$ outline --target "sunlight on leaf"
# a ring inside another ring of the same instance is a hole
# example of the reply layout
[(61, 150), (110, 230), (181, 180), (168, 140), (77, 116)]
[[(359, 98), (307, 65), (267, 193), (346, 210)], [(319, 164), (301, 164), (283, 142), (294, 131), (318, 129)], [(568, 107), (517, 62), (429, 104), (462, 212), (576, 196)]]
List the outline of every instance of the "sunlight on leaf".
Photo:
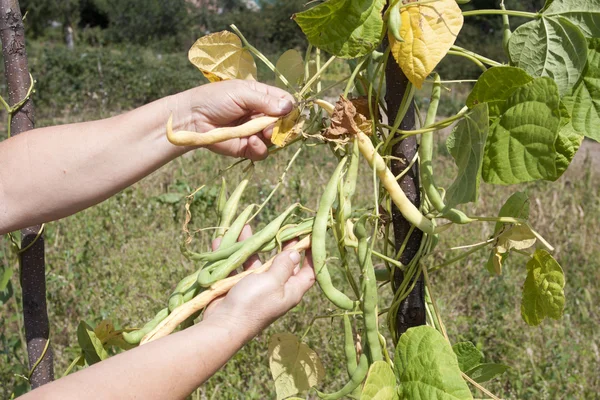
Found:
[(257, 72), (257, 68), (251, 53), (243, 48), (241, 41), (238, 36), (231, 32), (225, 31), (221, 31), (204, 36), (197, 40), (190, 49), (188, 55), (190, 62), (198, 68), (210, 82), (215, 82), (225, 80), (235, 79), (256, 80)]
[(278, 400), (287, 398), (319, 384), (323, 379), (325, 372), (317, 353), (303, 343), (301, 343), (295, 335), (289, 333), (273, 334), (269, 341), (269, 360), (271, 372), (275, 383), (276, 391)]
[(558, 90), (555, 82), (548, 78), (538, 78), (515, 90), (502, 106), (501, 111), (501, 116), (492, 124), (486, 145), (482, 173), (483, 178), (487, 183), (506, 185), (541, 180), (553, 181), (559, 178), (561, 174), (561, 166), (564, 162), (563, 156), (558, 153), (561, 149), (556, 149), (556, 142), (562, 122), (561, 107)]
[(371, 365), (359, 400), (393, 400), (397, 399), (396, 386), (396, 378), (392, 369), (386, 361), (377, 361)]
[[(290, 49), (282, 54), (279, 58), (276, 64), (276, 68), (287, 80), (293, 87), (297, 87), (304, 77), (304, 60), (301, 54), (296, 49)], [(278, 76), (276, 79), (276, 86), (286, 90), (287, 87)]]
[(436, 2), (400, 8), (402, 23), (400, 33), (404, 41), (399, 43), (392, 35), (388, 35), (390, 41), (392, 54), (406, 76), (417, 88), (421, 88), (423, 82), (445, 56), (455, 41), (463, 25), (463, 18), (461, 10), (455, 0), (440, 0)]
[(570, 94), (563, 99), (572, 116), (572, 126), (578, 132), (590, 138), (600, 142), (600, 109), (600, 39), (588, 40), (588, 55), (587, 64), (583, 72), (582, 78), (578, 83)]
[(104, 347), (102, 342), (96, 335), (91, 327), (85, 322), (81, 321), (77, 329), (77, 333), (78, 343), (84, 353), (85, 359), (88, 365), (92, 365), (104, 359), (108, 358), (108, 354)]
[(585, 38), (576, 25), (561, 17), (555, 18), (540, 18), (520, 26), (513, 33), (509, 42), (509, 50), (510, 58), (516, 66), (522, 68), (534, 77), (549, 77), (555, 81), (561, 95), (567, 94), (577, 82), (585, 66), (587, 57)]
[(470, 342), (460, 342), (453, 345), (452, 348), (457, 357), (459, 367), (461, 371), (465, 372), (471, 369), (480, 364), (483, 359), (483, 354), (480, 350), (476, 348), (474, 344)]
[(538, 249), (527, 264), (527, 276), (523, 288), (523, 295), (521, 305), (521, 314), (524, 321), (528, 324), (533, 326), (538, 325), (547, 317), (555, 319), (560, 319), (563, 315), (565, 303), (565, 296), (564, 292), (565, 280), (563, 270), (556, 260), (546, 251), (542, 249)]
[(482, 74), (477, 81), (467, 99), (466, 104), (469, 108), (473, 108), (477, 105), (483, 103), (488, 103), (489, 109), (489, 114), (491, 118), (496, 117), (500, 114), (500, 109), (509, 96), (518, 88), (532, 81), (534, 79), (526, 73), (523, 69), (514, 67), (504, 66), (490, 68)]
[(293, 17), (312, 45), (342, 58), (357, 58), (368, 54), (377, 48), (383, 36), (383, 25), (382, 11), (386, 1), (382, 0), (329, 0), (310, 9), (296, 14)]
[(567, 19), (576, 26), (588, 37), (600, 37), (600, 3), (596, 0), (556, 0), (548, 3), (543, 11), (543, 16), (559, 16)]
[(450, 345), (438, 331), (428, 325), (408, 329), (401, 337), (395, 351), (394, 364), (395, 372), (400, 383), (398, 392), (401, 400), (418, 399), (453, 400), (472, 399), (471, 392), (462, 377), (457, 358)]

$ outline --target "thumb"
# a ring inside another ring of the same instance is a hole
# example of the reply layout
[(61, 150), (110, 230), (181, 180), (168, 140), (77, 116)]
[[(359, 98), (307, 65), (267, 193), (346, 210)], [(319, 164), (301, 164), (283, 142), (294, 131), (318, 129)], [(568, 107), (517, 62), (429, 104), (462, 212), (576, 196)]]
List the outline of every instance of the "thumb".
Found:
[(293, 274), (294, 270), (299, 264), (301, 258), (299, 253), (295, 250), (291, 250), (289, 251), (285, 251), (278, 255), (275, 259), (272, 266), (267, 273), (273, 274), (279, 282), (285, 283)]
[(257, 83), (253, 85), (249, 83), (249, 87), (244, 90), (238, 91), (235, 96), (241, 107), (247, 110), (272, 116), (278, 116), (288, 114), (293, 108), (293, 104), (288, 93), (284, 91), (276, 91), (271, 88), (268, 91), (261, 87), (256, 87)]

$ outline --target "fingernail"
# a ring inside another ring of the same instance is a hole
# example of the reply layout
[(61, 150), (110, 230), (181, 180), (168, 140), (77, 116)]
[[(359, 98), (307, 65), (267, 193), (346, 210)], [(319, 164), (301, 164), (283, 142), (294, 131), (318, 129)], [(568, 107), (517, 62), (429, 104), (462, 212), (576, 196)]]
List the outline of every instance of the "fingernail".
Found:
[(301, 258), (300, 254), (296, 251), (294, 250), (289, 253), (289, 257), (291, 261), (295, 264), (297, 264), (299, 263)]
[(292, 108), (292, 104), (289, 100), (285, 99), (280, 99), (278, 105), (279, 109), (283, 112), (289, 112)]

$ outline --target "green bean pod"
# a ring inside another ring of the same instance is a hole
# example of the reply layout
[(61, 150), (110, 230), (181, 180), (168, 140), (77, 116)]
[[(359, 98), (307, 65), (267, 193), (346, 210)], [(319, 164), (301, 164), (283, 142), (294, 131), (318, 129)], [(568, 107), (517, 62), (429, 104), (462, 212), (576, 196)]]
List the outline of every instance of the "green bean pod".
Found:
[(251, 215), (253, 211), (255, 206), (253, 204), (246, 207), (234, 221), (231, 225), (227, 231), (223, 236), (219, 246), (219, 248), (226, 248), (238, 242), (238, 238)]
[(168, 308), (165, 308), (157, 313), (155, 317), (144, 325), (141, 329), (131, 332), (124, 332), (122, 335), (124, 340), (131, 345), (135, 345), (139, 344), (143, 337), (157, 326), (161, 322), (168, 316), (169, 312)]
[(313, 234), (311, 247), (314, 267), (316, 274), (316, 279), (326, 297), (333, 303), (340, 308), (350, 310), (354, 308), (355, 303), (347, 296), (333, 286), (329, 272), (326, 263), (327, 254), (326, 249), (326, 245), (328, 222), (330, 210), (337, 196), (337, 191), (338, 183), (341, 178), (347, 159), (343, 158), (338, 165), (326, 187), (324, 192), (320, 199), (318, 208), (313, 225)]
[(354, 235), (359, 239), (357, 252), (362, 274), (361, 288), (363, 300), (362, 298), (361, 306), (363, 313), (368, 351), (372, 362), (383, 360), (383, 355), (380, 341), (379, 340), (377, 304), (378, 300), (377, 285), (374, 268), (372, 263), (371, 250), (368, 243), (367, 234), (365, 225), (366, 221), (366, 217), (362, 217), (354, 226)]
[(185, 321), (181, 323), (181, 330), (183, 330), (193, 326), (195, 318), (196, 320), (203, 310), (199, 310), (186, 319)]
[(197, 280), (200, 269), (182, 279), (178, 284), (170, 296), (168, 302), (168, 308), (170, 312), (179, 306), (184, 303), (184, 294), (192, 287), (197, 284)]
[[(433, 149), (433, 132), (422, 133), (419, 149), (418, 148), (420, 163), (420, 174), (422, 185), (428, 199), (436, 210), (442, 214), (442, 216), (457, 224), (465, 224), (473, 221), (459, 210), (452, 208), (446, 206), (439, 192), (436, 187), (433, 176), (433, 167), (432, 163)], [(441, 96), (441, 81), (439, 75), (435, 74), (435, 81), (433, 86), (431, 99), (429, 108), (425, 123), (426, 128), (434, 123)]]
[(204, 268), (198, 276), (198, 282), (203, 287), (207, 287), (213, 284), (213, 283), (226, 277), (233, 271), (240, 266), (252, 255), (268, 242), (275, 237), (282, 224), (297, 207), (299, 204), (293, 204), (279, 216), (271, 222), (257, 234), (244, 241), (244, 246), (233, 254), (224, 262), (216, 268), (211, 273), (210, 269)]
[(279, 243), (282, 243), (298, 237), (305, 234), (312, 232), (312, 227), (314, 219), (309, 219), (295, 226), (286, 228), (280, 233), (279, 238), (274, 238), (263, 246), (260, 250), (260, 252), (268, 252), (273, 250), (277, 247)]
[(404, 41), (400, 33), (401, 28), (402, 24), (401, 11), (400, 7), (403, 1), (398, 0), (388, 12), (388, 32), (393, 36), (396, 41), (400, 42), (404, 42)]
[(353, 333), (351, 324), (349, 316), (345, 313), (343, 317), (344, 329), (344, 349), (346, 360), (346, 365), (348, 373), (350, 377), (352, 376), (357, 367), (357, 356)]
[(340, 399), (348, 395), (354, 391), (363, 382), (367, 375), (368, 371), (369, 363), (367, 358), (365, 354), (362, 354), (359, 361), (358, 365), (353, 374), (349, 382), (341, 389), (335, 393), (327, 394), (317, 391), (317, 394), (319, 398), (327, 400), (335, 400)]
[(224, 210), (227, 199), (227, 188), (226, 181), (224, 177), (222, 177), (222, 182), (220, 190), (218, 199), (217, 200), (217, 217), (221, 218), (220, 217)]
[(243, 193), (249, 182), (249, 173), (238, 185), (225, 204), (221, 213), (219, 221), (219, 227), (215, 233), (215, 238), (223, 236), (225, 232), (230, 225), (233, 220), (238, 208), (239, 202)]
[[(196, 253), (188, 251), (185, 255), (189, 259), (195, 261), (203, 261), (212, 263), (226, 259), (246, 245), (246, 241), (257, 235), (260, 231), (251, 236), (252, 237), (240, 242), (237, 242), (230, 246), (225, 248), (220, 248), (212, 252), (200, 253)], [(310, 219), (301, 223), (294, 227), (285, 228), (278, 237), (281, 243), (295, 238), (304, 234), (310, 233), (312, 230), (313, 219)], [(277, 241), (274, 237), (271, 241), (267, 242), (264, 246), (259, 249), (260, 252), (269, 252), (277, 247)]]

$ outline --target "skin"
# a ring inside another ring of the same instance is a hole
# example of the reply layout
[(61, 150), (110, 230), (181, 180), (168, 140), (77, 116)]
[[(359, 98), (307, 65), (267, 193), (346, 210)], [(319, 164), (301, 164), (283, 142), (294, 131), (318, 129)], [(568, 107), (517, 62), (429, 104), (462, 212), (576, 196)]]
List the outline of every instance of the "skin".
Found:
[[(196, 148), (178, 147), (166, 141), (165, 124), (170, 114), (174, 114), (175, 128), (203, 132), (220, 127), (237, 125), (257, 115), (282, 116), (292, 109), (292, 97), (284, 91), (255, 82), (229, 81), (206, 85), (165, 98), (119, 116), (97, 121), (36, 129), (0, 142), (0, 234), (65, 217), (102, 201), (154, 171), (171, 160)], [(278, 257), (269, 271), (244, 278), (224, 297), (212, 303), (206, 310), (203, 321), (189, 328), (159, 340), (123, 353), (39, 388), (25, 395), (22, 399), (135, 399), (183, 399), (225, 364), (241, 347), (272, 322), (299, 303), (303, 295), (313, 284), (315, 279), (310, 252), (305, 255), (303, 266), (299, 266), (300, 256), (296, 251), (284, 251)], [(262, 134), (212, 145), (207, 148), (222, 155), (258, 160), (266, 158), (270, 135), (268, 129)], [(259, 257), (253, 256), (245, 264), (246, 269), (260, 266)], [(252, 234), (246, 226), (238, 239), (242, 240)]]
[[(124, 114), (103, 120), (35, 129), (3, 141), (0, 145), (0, 159), (2, 163), (0, 170), (0, 235), (28, 226), (59, 219), (101, 202), (151, 173), (168, 162), (196, 148), (175, 146), (167, 141), (165, 124), (170, 114), (174, 114), (174, 128), (204, 132), (220, 127), (237, 125), (254, 116), (264, 114), (276, 116), (286, 115), (292, 108), (292, 97), (287, 92), (257, 82), (241, 81), (227, 81), (206, 85), (159, 100)], [(270, 127), (267, 132), (247, 138), (234, 139), (206, 147), (222, 155), (260, 160), (266, 158)]]

